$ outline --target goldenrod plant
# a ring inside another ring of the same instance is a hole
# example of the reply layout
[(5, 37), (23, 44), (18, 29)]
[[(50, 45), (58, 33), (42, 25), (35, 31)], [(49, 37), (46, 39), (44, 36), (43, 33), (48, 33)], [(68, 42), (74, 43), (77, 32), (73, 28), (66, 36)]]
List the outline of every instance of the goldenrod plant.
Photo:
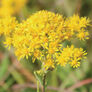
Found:
[[(55, 68), (57, 64), (58, 65), (65, 66), (66, 64), (70, 64), (72, 67), (76, 67), (80, 66), (80, 60), (81, 60), (86, 57), (84, 56), (87, 54), (85, 50), (84, 52), (82, 48), (75, 48), (72, 44), (71, 46), (63, 47), (63, 45), (62, 43), (67, 40), (69, 40), (69, 41), (75, 38), (75, 37), (81, 39), (79, 40), (83, 40), (88, 39), (88, 33), (87, 29), (86, 29), (89, 24), (90, 20), (84, 17), (81, 18), (77, 15), (73, 15), (72, 17), (64, 19), (61, 15), (46, 11), (42, 10), (44, 11), (40, 11), (32, 15), (26, 20), (19, 24), (18, 25), (15, 29), (12, 34), (11, 44), (9, 44), (8, 45), (8, 40), (5, 42), (4, 42), (7, 46), (11, 46), (12, 45), (15, 49), (15, 53), (19, 60), (25, 57), (28, 59), (28, 56), (33, 56), (33, 62), (37, 59), (43, 63), (43, 66), (45, 70), (48, 70), (50, 68)], [(15, 27), (16, 23), (14, 23), (13, 27)], [(10, 43), (10, 39), (9, 42)]]
[[(38, 85), (40, 81), (39, 80), (39, 75), (43, 77), (43, 83), (42, 81), (43, 88), (43, 92), (45, 92), (45, 85), (46, 85), (45, 81), (47, 72), (54, 69), (58, 66), (60, 65), (62, 67), (67, 65), (68, 63), (71, 67), (75, 68), (79, 67), (81, 63), (82, 60), (86, 58), (87, 52), (82, 49), (84, 48), (78, 48), (73, 45), (73, 44), (65, 46), (64, 48), (63, 43), (66, 41), (70, 41), (75, 38), (79, 39), (80, 40), (85, 40), (89, 38), (89, 34), (87, 28), (89, 25), (90, 27), (90, 22), (89, 18), (84, 17), (80, 17), (76, 14), (73, 15), (73, 16), (66, 18), (59, 14), (56, 14), (52, 12), (44, 10), (40, 11), (39, 11), (31, 15), (28, 19), (24, 20), (20, 23), (17, 22), (16, 18), (12, 17), (7, 17), (3, 19), (3, 17), (0, 21), (0, 30), (0, 34), (3, 34), (5, 37), (4, 45), (5, 43), (6, 47), (12, 48), (13, 46), (15, 54), (16, 55), (19, 61), (24, 58), (28, 59), (30, 55), (31, 57), (32, 55), (32, 62), (34, 63), (37, 58), (39, 64), (40, 61), (42, 65), (40, 70), (36, 71), (35, 74), (36, 77), (38, 81), (37, 83)], [(37, 92), (39, 92), (39, 84), (38, 86)], [(2, 30), (3, 28), (3, 31), (1, 31)]]

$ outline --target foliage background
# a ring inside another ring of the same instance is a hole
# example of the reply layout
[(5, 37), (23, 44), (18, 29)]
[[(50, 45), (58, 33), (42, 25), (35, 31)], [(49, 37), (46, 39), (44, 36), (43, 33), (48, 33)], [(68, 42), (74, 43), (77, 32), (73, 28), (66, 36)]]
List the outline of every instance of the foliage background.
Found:
[[(92, 29), (89, 29), (90, 37), (90, 39), (86, 41), (77, 41), (76, 39), (72, 41), (77, 47), (83, 47), (88, 53), (87, 57), (88, 59), (86, 61), (82, 62), (81, 67), (77, 69), (72, 69), (72, 68), (67, 66), (65, 67), (56, 67), (58, 68), (51, 72), (47, 75), (47, 83), (49, 87), (48, 88), (47, 92), (92, 92)], [(33, 71), (34, 71), (40, 68), (40, 66), (38, 62), (32, 63), (31, 61), (31, 57), (28, 61), (24, 60), (20, 62), (18, 62), (16, 58), (13, 53), (14, 52), (9, 52), (4, 46), (2, 42), (2, 40), (0, 37), (0, 92), (36, 92), (36, 80), (34, 76)], [(62, 14), (65, 16), (71, 16), (75, 13), (77, 13), (81, 16), (86, 16), (90, 18), (92, 21), (92, 0), (28, 0), (28, 2), (19, 14), (15, 16), (19, 19), (25, 19), (33, 13), (39, 10), (47, 10)], [(70, 44), (69, 42), (65, 42), (65, 45)], [(70, 89), (72, 91), (70, 91), (66, 89)]]

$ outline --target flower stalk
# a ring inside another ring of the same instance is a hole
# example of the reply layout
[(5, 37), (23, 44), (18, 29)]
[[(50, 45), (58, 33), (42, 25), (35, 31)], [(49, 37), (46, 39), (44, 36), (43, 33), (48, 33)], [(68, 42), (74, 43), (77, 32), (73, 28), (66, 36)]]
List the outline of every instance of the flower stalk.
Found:
[(46, 74), (44, 74), (43, 79), (43, 92), (46, 92), (45, 83), (46, 85)]
[(39, 80), (37, 80), (37, 92), (39, 92)]

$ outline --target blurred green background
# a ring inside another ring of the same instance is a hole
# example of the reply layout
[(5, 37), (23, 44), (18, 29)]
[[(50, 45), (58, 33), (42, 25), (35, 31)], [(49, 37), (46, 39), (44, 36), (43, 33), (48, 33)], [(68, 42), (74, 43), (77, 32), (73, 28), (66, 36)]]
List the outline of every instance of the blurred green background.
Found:
[[(47, 75), (47, 85), (48, 83), (47, 91), (45, 92), (92, 92), (92, 30), (90, 27), (89, 31), (90, 35), (90, 39), (89, 39), (86, 41), (73, 40), (72, 43), (76, 45), (77, 47), (81, 47), (88, 52), (87, 59), (86, 61), (84, 60), (79, 68), (75, 69), (72, 68), (68, 66), (64, 67), (58, 67)], [(24, 60), (20, 62), (19, 62), (13, 54), (13, 52), (9, 52), (8, 49), (5, 48), (2, 42), (2, 40), (0, 37), (0, 92), (36, 92), (36, 80), (34, 76), (34, 71), (40, 69), (40, 66), (38, 62), (32, 63), (31, 58), (28, 59), (30, 60)], [(19, 18), (25, 19), (31, 15), (33, 13), (39, 10), (47, 10), (62, 14), (64, 16), (71, 16), (75, 13), (77, 13), (81, 16), (86, 16), (90, 18), (92, 21), (92, 0), (28, 0), (28, 2), (22, 10), (20, 14), (22, 14), (22, 16), (16, 16)], [(64, 45), (70, 44), (69, 42), (65, 42)]]

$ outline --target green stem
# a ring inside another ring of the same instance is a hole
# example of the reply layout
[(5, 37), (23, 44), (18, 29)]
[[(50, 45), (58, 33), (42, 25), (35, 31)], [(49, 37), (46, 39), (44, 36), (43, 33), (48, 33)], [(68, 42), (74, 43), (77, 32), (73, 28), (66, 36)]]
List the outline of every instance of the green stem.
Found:
[(39, 80), (37, 80), (37, 92), (39, 92)]
[(46, 74), (44, 74), (43, 79), (43, 92), (47, 91), (45, 89), (45, 84), (46, 78)]

